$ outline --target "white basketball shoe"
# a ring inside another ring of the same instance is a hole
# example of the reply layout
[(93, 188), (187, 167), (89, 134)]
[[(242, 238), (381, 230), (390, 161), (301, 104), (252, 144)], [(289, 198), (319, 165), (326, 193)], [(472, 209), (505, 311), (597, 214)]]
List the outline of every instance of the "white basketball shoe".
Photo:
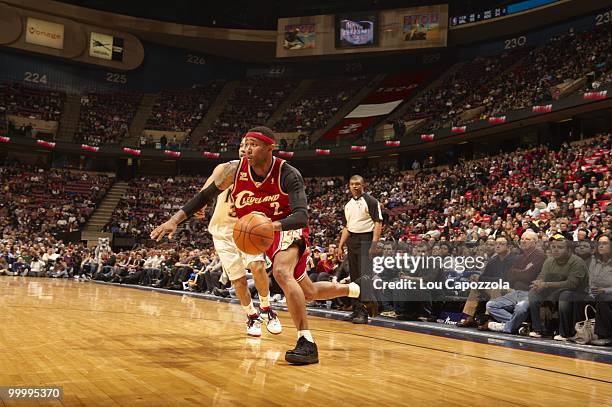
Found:
[(262, 319), (266, 322), (266, 327), (269, 333), (276, 335), (280, 334), (282, 331), (282, 325), (275, 311), (269, 306), (268, 309), (264, 310), (260, 308), (260, 315)]
[(260, 316), (258, 315), (254, 315), (252, 316), (248, 316), (248, 318), (246, 322), (247, 328), (247, 335), (249, 336), (256, 337), (260, 337), (262, 332), (261, 327), (261, 326), (263, 322)]

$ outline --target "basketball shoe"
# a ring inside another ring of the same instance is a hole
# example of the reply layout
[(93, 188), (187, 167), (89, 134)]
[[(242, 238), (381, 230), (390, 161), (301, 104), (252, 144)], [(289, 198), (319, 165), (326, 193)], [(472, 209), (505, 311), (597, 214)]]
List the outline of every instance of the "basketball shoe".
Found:
[(318, 355), (318, 350), (316, 344), (307, 340), (303, 335), (298, 340), (295, 348), (287, 351), (285, 355), (285, 359), (288, 363), (298, 365), (314, 364), (319, 362)]
[(260, 316), (262, 320), (266, 323), (266, 327), (269, 333), (276, 335), (282, 333), (282, 325), (278, 317), (276, 312), (270, 307), (266, 308), (260, 308)]
[(249, 315), (247, 321), (246, 320), (247, 330), (247, 335), (254, 337), (260, 337), (262, 332), (261, 327), (263, 321), (259, 315), (255, 314), (256, 315)]

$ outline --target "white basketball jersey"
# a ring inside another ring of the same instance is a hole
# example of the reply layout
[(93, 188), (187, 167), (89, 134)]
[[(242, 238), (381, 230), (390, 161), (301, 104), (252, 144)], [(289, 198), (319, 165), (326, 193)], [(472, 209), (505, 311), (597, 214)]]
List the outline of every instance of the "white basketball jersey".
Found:
[(230, 216), (230, 211), (232, 206), (231, 187), (221, 193), (217, 198), (213, 214), (209, 223), (208, 230), (214, 238), (225, 238), (232, 237), (233, 233), (233, 228), (237, 218)]

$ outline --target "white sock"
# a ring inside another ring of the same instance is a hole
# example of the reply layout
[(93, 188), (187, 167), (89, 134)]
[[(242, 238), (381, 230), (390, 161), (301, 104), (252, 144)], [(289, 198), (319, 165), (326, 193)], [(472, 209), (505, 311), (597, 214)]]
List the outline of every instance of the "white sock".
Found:
[(358, 298), (360, 295), (360, 286), (357, 284), (353, 282), (352, 282), (348, 284), (349, 292), (348, 296), (352, 298)]
[(260, 294), (259, 298), (260, 302), (260, 308), (269, 308), (270, 306), (270, 299), (269, 295), (267, 296), (261, 296)]
[(309, 342), (314, 343), (314, 340), (310, 331), (311, 330), (300, 330), (296, 333), (298, 333), (298, 339), (303, 336), (304, 337), (306, 338)]
[(255, 315), (259, 314), (254, 306), (252, 301), (246, 306), (242, 306), (248, 316)]

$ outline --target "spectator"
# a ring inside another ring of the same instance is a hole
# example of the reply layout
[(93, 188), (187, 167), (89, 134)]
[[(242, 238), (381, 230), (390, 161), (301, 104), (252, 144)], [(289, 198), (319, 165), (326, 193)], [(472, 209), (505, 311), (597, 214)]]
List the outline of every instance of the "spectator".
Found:
[(596, 314), (595, 332), (597, 339), (590, 344), (601, 346), (611, 345), (612, 341), (612, 265), (611, 261), (612, 257), (612, 250), (609, 235), (601, 235), (597, 240), (597, 246), (595, 258), (589, 269), (590, 294), (595, 297), (597, 316)]
[(571, 253), (570, 241), (561, 235), (554, 235), (550, 240), (551, 257), (544, 262), (540, 275), (532, 282), (529, 294), (529, 303), (532, 325), (531, 337), (540, 338), (545, 330), (539, 313), (543, 301), (551, 301), (558, 303), (560, 313), (559, 334), (555, 335), (554, 340), (565, 340), (575, 334), (572, 318), (568, 317), (574, 313), (574, 302), (584, 300), (585, 290), (588, 284), (588, 272), (585, 262), (577, 256)]
[(498, 298), (488, 301), (486, 307), (489, 314), (495, 320), (488, 323), (489, 330), (508, 333), (516, 333), (521, 325), (529, 316), (529, 307), (528, 298), (530, 285), (537, 277), (540, 273), (546, 257), (543, 251), (537, 247), (539, 238), (537, 234), (530, 230), (526, 230), (521, 237), (521, 245), (522, 255), (518, 257), (514, 264), (508, 271), (505, 276), (512, 290), (508, 293)]
[[(491, 282), (503, 279), (507, 279), (506, 274), (511, 268), (516, 260), (515, 256), (511, 254), (508, 245), (508, 239), (500, 235), (495, 240), (495, 255), (488, 261), (483, 272), (480, 276), (473, 274), (470, 281), (487, 281)], [(481, 321), (479, 325), (475, 318), (476, 312), (479, 305), (479, 301), (483, 299), (491, 300), (500, 297), (506, 293), (499, 290), (481, 290), (471, 289), (468, 298), (463, 309), (463, 313), (468, 316), (465, 320), (457, 324), (458, 327), (470, 327), (477, 326), (482, 330), (487, 330), (488, 318), (485, 316)]]

